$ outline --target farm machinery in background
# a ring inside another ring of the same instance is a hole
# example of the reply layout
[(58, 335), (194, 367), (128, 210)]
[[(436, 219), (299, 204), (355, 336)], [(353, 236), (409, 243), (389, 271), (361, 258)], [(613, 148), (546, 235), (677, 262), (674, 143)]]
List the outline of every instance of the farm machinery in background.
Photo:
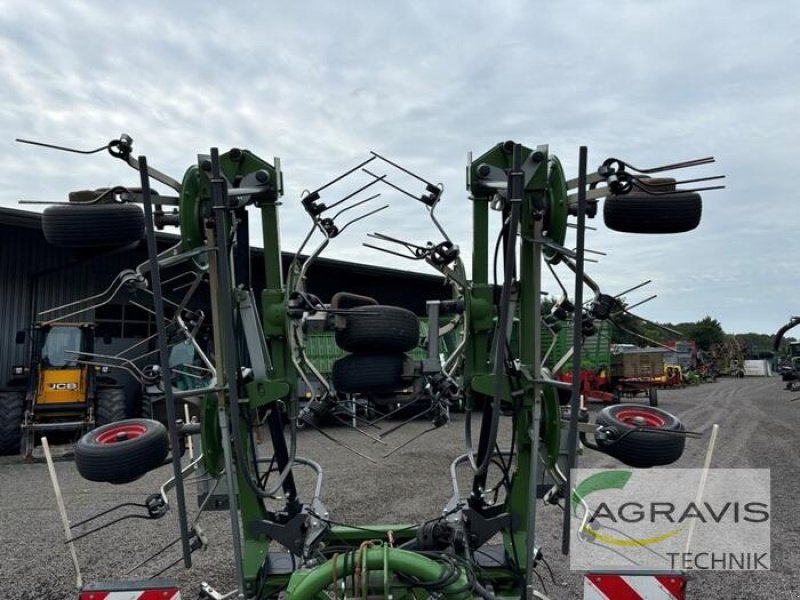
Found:
[[(180, 182), (149, 166), (145, 157), (133, 157), (131, 138), (124, 136), (102, 147), (140, 172), (141, 188), (112, 188), (85, 202), (57, 205), (44, 210), (44, 230), (52, 244), (81, 245), (72, 228), (97, 245), (126, 243), (146, 236), (149, 262), (119, 276), (128, 283), (151, 291), (158, 329), (159, 369), (146, 374), (163, 392), (168, 427), (147, 419), (128, 420), (95, 429), (80, 440), (76, 454), (77, 469), (88, 479), (124, 484), (161, 465), (172, 464), (173, 478), (146, 502), (149, 517), (160, 517), (171, 507), (167, 492), (175, 490), (183, 564), (191, 567), (193, 551), (205, 545), (204, 535), (187, 521), (184, 478), (198, 469), (225, 488), (229, 507), (236, 589), (225, 598), (418, 597), (478, 598), (545, 597), (537, 588), (536, 569), (542, 559), (536, 531), (540, 483), (546, 471), (553, 483), (545, 498), (554, 506), (570, 495), (579, 437), (585, 445), (637, 468), (672, 463), (681, 456), (688, 433), (675, 417), (654, 407), (607, 406), (592, 423), (581, 422), (579, 381), (561, 383), (543, 366), (542, 330), (570, 317), (576, 325), (566, 360), (579, 372), (582, 342), (594, 321), (608, 319), (613, 303), (584, 272), (585, 219), (594, 216), (601, 197), (606, 225), (617, 231), (663, 234), (692, 230), (700, 222), (701, 200), (698, 190), (681, 191), (673, 179), (649, 177), (653, 173), (713, 162), (710, 158), (642, 171), (618, 159), (606, 159), (596, 173), (587, 172), (587, 149), (580, 148), (578, 178), (566, 180), (560, 162), (547, 148), (504, 141), (467, 163), (467, 181), (473, 223), (472, 276), (468, 280), (459, 249), (434, 215), (444, 189), (375, 153), (341, 176), (301, 197), (300, 203), (313, 223), (303, 248), (316, 232), (323, 239), (308, 258), (296, 257), (284, 279), (280, 259), (279, 199), (284, 191), (280, 161), (270, 163), (242, 148), (200, 155)], [(335, 394), (388, 391), (416, 385), (427, 397), (432, 431), (447, 422), (449, 407), (461, 396), (465, 406), (465, 451), (451, 466), (470, 465), (471, 488), (462, 492), (454, 475), (452, 500), (428, 520), (415, 524), (342, 525), (330, 516), (322, 498), (322, 466), (300, 455), (298, 429), (314, 408), (331, 402)], [(428, 263), (452, 286), (453, 300), (428, 302), (428, 323), (437, 325), (444, 314), (461, 321), (463, 334), (457, 348), (443, 363), (435, 330), (427, 334), (427, 356), (418, 360), (407, 355), (420, 336), (415, 315), (345, 292), (327, 304), (305, 290), (308, 268), (332, 240), (356, 222), (387, 207), (368, 210), (362, 191), (384, 185), (415, 198), (443, 238), (422, 245), (377, 233), (378, 249)], [(163, 287), (176, 279), (169, 270), (182, 269), (188, 290), (209, 282), (214, 353), (204, 353), (196, 342), (196, 329), (184, 318), (185, 302), (165, 310)], [(335, 330), (338, 344), (349, 353), (334, 365), (331, 383), (321, 376), (305, 352), (305, 329), (315, 319)], [(178, 341), (194, 345), (211, 377), (206, 387), (177, 391), (170, 383), (169, 347)], [(576, 277), (573, 298), (562, 301), (563, 317), (541, 315), (542, 267), (564, 266)], [(249, 277), (248, 208), (258, 209), (263, 230), (266, 287), (257, 299)], [(182, 238), (175, 247), (157, 254), (154, 229), (177, 224)], [(200, 399), (200, 423), (180, 421), (174, 403), (189, 396)], [(366, 177), (366, 183), (340, 198), (323, 199), (336, 184), (351, 176)], [(375, 165), (395, 169), (424, 191), (413, 193), (374, 171)], [(300, 466), (316, 473), (315, 490), (304, 500), (293, 474)], [(180, 459), (184, 438), (199, 435), (203, 454), (188, 463)], [(145, 588), (138, 583), (84, 586), (82, 599), (103, 591)], [(298, 381), (320, 391), (306, 411), (299, 408)], [(500, 449), (498, 435), (502, 419), (510, 419), (512, 445)], [(576, 218), (576, 250), (565, 246), (569, 217)], [(570, 551), (569, 511), (564, 510), (563, 552)], [(174, 196), (153, 193), (151, 178), (172, 189)], [(500, 230), (490, 232), (490, 210), (500, 213)], [(560, 406), (558, 389), (572, 391), (566, 406)], [(490, 474), (499, 469), (499, 488), (490, 487)], [(343, 213), (359, 208), (360, 214), (343, 223)], [(584, 307), (584, 285), (595, 293)], [(207, 597), (224, 597), (206, 585)], [(475, 443), (472, 417), (480, 424)], [(489, 269), (493, 246), (495, 270)]]
[[(788, 355), (787, 359), (779, 368), (782, 379), (786, 384), (786, 389), (790, 391), (796, 391), (800, 390), (800, 342), (794, 341), (788, 343)], [(798, 325), (800, 325), (800, 317), (792, 317), (789, 321), (779, 329), (774, 338), (773, 350), (777, 353), (780, 348), (782, 340), (786, 333)]]
[(94, 428), (134, 416), (136, 399), (129, 396), (106, 369), (96, 368), (81, 362), (81, 358), (94, 352), (95, 323), (58, 321), (37, 323), (31, 328), (29, 337), (26, 331), (18, 331), (15, 342), (22, 345), (30, 337), (30, 359), (27, 365), (14, 365), (12, 376), (0, 394), (0, 455), (21, 453), (27, 461), (33, 458), (37, 435), (49, 432), (73, 432), (76, 438)]

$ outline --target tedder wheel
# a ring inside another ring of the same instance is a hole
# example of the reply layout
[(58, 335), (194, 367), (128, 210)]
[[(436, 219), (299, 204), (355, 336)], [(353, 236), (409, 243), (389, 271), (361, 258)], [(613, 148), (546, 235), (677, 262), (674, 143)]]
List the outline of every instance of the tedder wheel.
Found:
[[(634, 467), (650, 467), (671, 464), (681, 457), (685, 444), (685, 435), (670, 432), (684, 431), (683, 425), (676, 417), (661, 409), (635, 404), (620, 404), (606, 407), (599, 412), (596, 419), (596, 425), (604, 427), (607, 433), (605, 438), (597, 437), (597, 444), (602, 451), (628, 465)], [(637, 429), (644, 426), (648, 429)]]
[(379, 353), (406, 352), (417, 346), (419, 342), (419, 321), (416, 315), (411, 311), (400, 307), (380, 305), (368, 305), (354, 308), (346, 315), (346, 327), (335, 332), (335, 341), (339, 347), (349, 352), (375, 352)]
[(51, 245), (62, 247), (100, 247), (123, 246), (142, 239), (144, 232), (144, 216), (142, 211), (137, 205), (117, 203), (96, 204), (67, 204), (50, 206), (43, 211), (42, 225), (44, 236)]
[(4, 391), (0, 393), (0, 455), (11, 455), (20, 453), (22, 432), (21, 429), (23, 417), (24, 393), (15, 391)]
[(649, 390), (649, 405), (653, 407), (658, 406), (658, 389), (652, 386)]
[(695, 229), (700, 222), (702, 211), (702, 201), (699, 193), (689, 192), (677, 192), (664, 195), (652, 195), (635, 191), (624, 195), (609, 195), (604, 202), (603, 210), (605, 223), (608, 228), (619, 232), (653, 234), (664, 234), (685, 232)]
[(75, 462), (79, 473), (87, 480), (119, 484), (131, 482), (153, 469), (163, 464), (169, 449), (169, 442), (166, 428), (159, 422), (146, 419), (128, 419), (101, 426), (87, 433), (80, 438), (75, 448)]
[(120, 387), (107, 387), (97, 389), (96, 414), (96, 424), (100, 426), (126, 419), (129, 416), (127, 408), (127, 401), (124, 388)]
[(332, 376), (333, 385), (337, 392), (346, 393), (396, 391), (406, 386), (403, 380), (403, 366), (407, 355), (400, 353), (383, 355), (361, 354), (351, 354), (337, 360), (333, 363)]

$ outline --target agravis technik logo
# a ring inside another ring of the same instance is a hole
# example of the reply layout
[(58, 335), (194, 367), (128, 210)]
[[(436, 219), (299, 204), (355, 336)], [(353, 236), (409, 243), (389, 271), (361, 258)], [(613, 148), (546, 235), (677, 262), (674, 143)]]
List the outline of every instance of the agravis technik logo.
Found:
[(769, 536), (770, 522), (769, 471), (749, 469), (681, 469), (613, 470), (579, 469), (574, 471), (575, 486), (570, 497), (570, 510), (573, 521), (573, 534), (576, 538), (571, 560), (574, 569), (628, 568), (635, 567), (678, 569), (754, 570), (769, 569)]

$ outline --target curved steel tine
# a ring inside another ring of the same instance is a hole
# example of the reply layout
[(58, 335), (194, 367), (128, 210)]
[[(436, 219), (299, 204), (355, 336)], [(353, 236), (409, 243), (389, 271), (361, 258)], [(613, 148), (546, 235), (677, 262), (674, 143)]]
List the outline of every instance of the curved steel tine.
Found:
[[(337, 206), (350, 199), (371, 186), (376, 184), (381, 181), (385, 181), (386, 175), (377, 178), (362, 186), (356, 190), (337, 201), (333, 203), (326, 207), (326, 211), (331, 209)], [(374, 196), (369, 199), (371, 199), (378, 196)], [(335, 215), (333, 218), (335, 219)]]
[(122, 369), (129, 373), (138, 381), (142, 383), (145, 378), (143, 372), (137, 367), (133, 361), (116, 356), (84, 352), (79, 351), (67, 350), (66, 353), (86, 356), (109, 360), (118, 361), (123, 364), (118, 364), (99, 361), (83, 360), (79, 359), (75, 362), (88, 365)]
[[(180, 306), (181, 305), (165, 297), (163, 297), (163, 302), (175, 308), (179, 308)], [(148, 289), (141, 290), (151, 296), (155, 296), (155, 295), (152, 291)], [(149, 311), (149, 309), (147, 309), (143, 306), (139, 306), (142, 308)]]
[(421, 246), (412, 243), (377, 232), (371, 234), (367, 234), (367, 237), (371, 237), (385, 241), (399, 244), (404, 246), (408, 248), (415, 248), (421, 250), (425, 250), (428, 248)]
[(366, 235), (369, 237), (403, 246), (411, 254), (410, 256), (397, 251), (391, 250), (367, 243), (361, 244), (365, 247), (381, 251), (392, 255), (411, 260), (422, 260), (426, 257), (415, 251), (425, 251), (427, 248), (377, 232)]
[[(184, 271), (174, 276), (169, 278), (162, 281), (162, 286), (168, 285), (186, 278), (187, 275), (195, 277), (196, 273), (189, 271)], [(171, 289), (177, 289), (185, 287), (190, 284), (182, 282), (177, 286), (176, 286)]]
[(572, 258), (577, 258), (577, 254), (571, 250), (563, 246), (549, 240), (545, 239), (540, 239), (542, 240), (537, 240), (537, 242), (560, 253), (562, 256)]
[(557, 284), (561, 290), (564, 297), (569, 297), (569, 293), (557, 273), (553, 267), (549, 262), (545, 261), (545, 262), (551, 274), (554, 278)]
[(411, 438), (399, 446), (395, 448), (389, 452), (383, 455), (382, 458), (386, 458), (398, 451), (407, 446), (411, 443), (415, 441), (424, 435), (439, 428), (436, 425), (424, 430)]
[(619, 163), (624, 165), (630, 169), (644, 174), (648, 174), (672, 170), (697, 166), (714, 163), (716, 159), (712, 156), (702, 158), (689, 160), (646, 169), (642, 169), (624, 161), (617, 159)]
[(318, 193), (323, 190), (337, 182), (343, 179), (355, 171), (361, 168), (365, 165), (373, 161), (377, 157), (372, 156), (330, 181), (318, 188), (309, 193), (311, 194)]
[[(182, 246), (182, 242), (178, 241), (177, 243), (161, 252), (157, 256), (158, 262), (164, 257), (168, 257), (174, 253), (174, 252), (179, 251)], [(150, 271), (149, 264), (149, 260), (148, 260), (141, 263), (136, 267), (135, 271), (139, 274), (143, 276)]]
[(295, 261), (298, 260), (300, 255), (308, 242), (313, 235), (317, 228), (317, 222), (315, 219), (309, 232), (306, 236), (295, 254), (294, 259)]
[[(186, 292), (176, 309), (177, 314), (181, 314), (185, 310), (188, 303), (195, 293), (202, 282), (205, 273), (199, 272), (201, 273), (195, 273), (195, 278), (190, 284), (186, 284), (188, 287)], [(179, 288), (173, 288), (176, 292)], [(191, 273), (190, 270), (184, 273)]]
[(637, 318), (637, 316), (630, 313), (630, 309), (640, 306), (644, 304), (653, 300), (658, 297), (657, 294), (654, 294), (632, 305), (622, 307), (622, 308), (619, 312), (624, 313), (626, 312)]
[[(119, 288), (112, 295), (103, 301), (59, 316), (42, 322), (43, 325), (50, 325), (64, 320), (70, 317), (88, 312), (88, 311), (96, 309), (109, 303), (113, 300), (116, 294), (119, 290)], [(50, 309), (49, 313), (64, 307), (57, 307), (54, 309)], [(70, 304), (72, 305), (77, 304), (80, 302), (78, 302)], [(123, 285), (121, 283), (119, 287)]]
[(415, 200), (419, 201), (419, 198), (418, 198), (409, 192), (393, 183), (385, 179), (385, 175), (381, 177), (365, 168), (361, 170), (371, 176), (377, 180), (380, 180), (387, 185), (400, 192), (414, 199)]
[(216, 368), (197, 342), (195, 338), (194, 332), (190, 332), (182, 320), (178, 315), (175, 320), (184, 333), (188, 342), (191, 343), (197, 355), (205, 366), (206, 370), (211, 373), (212, 377), (216, 377)]
[[(597, 295), (601, 295), (601, 290), (598, 284), (584, 271), (583, 276), (583, 280), (586, 285)], [(561, 260), (567, 267), (575, 273), (577, 268), (576, 264), (569, 257), (565, 257)]]
[(322, 252), (330, 242), (330, 236), (317, 222), (316, 226), (322, 231), (324, 238), (320, 244), (308, 258), (304, 261), (299, 275), (297, 281), (297, 285), (302, 285), (306, 278), (306, 274), (308, 269), (313, 262)]
[(368, 202), (378, 197), (382, 194), (378, 193), (371, 196), (365, 199), (359, 201), (347, 206), (339, 211), (330, 218), (334, 220), (340, 216), (340, 215), (349, 210), (355, 208)]
[[(590, 231), (597, 231), (599, 230), (595, 227), (586, 225), (585, 227), (584, 225), (584, 229)], [(577, 229), (578, 227), (576, 224), (572, 223), (567, 223), (567, 227), (571, 229)]]
[[(601, 256), (607, 256), (607, 253), (602, 251), (595, 250), (587, 248), (584, 248), (584, 252)], [(577, 251), (577, 248), (574, 248), (573, 251)]]
[(406, 259), (413, 260), (422, 260), (424, 257), (411, 256), (398, 252), (367, 243), (362, 243), (362, 246), (373, 249)]
[(321, 434), (326, 438), (332, 442), (342, 447), (367, 460), (374, 464), (377, 464), (377, 461), (369, 456), (345, 444), (332, 436), (316, 425), (312, 422), (307, 422), (308, 426), (309, 425)]
[[(133, 271), (126, 270), (118, 274), (105, 290), (95, 295), (80, 299), (76, 301), (38, 312), (39, 316), (59, 311), (77, 305), (90, 302), (94, 300), (102, 297), (111, 292), (111, 298), (113, 298), (122, 286), (127, 282), (126, 278), (137, 274)], [(67, 316), (75, 315), (90, 309), (85, 309)], [(99, 303), (97, 306), (103, 305)]]
[(383, 437), (387, 436), (397, 431), (408, 424), (420, 417), (433, 410), (434, 406), (430, 405), (432, 406), (427, 406), (417, 413), (396, 425), (381, 433), (380, 436)]
[(437, 203), (430, 207), (428, 213), (429, 211), (429, 216), (438, 230), (439, 230), (447, 242), (452, 243), (452, 241), (445, 231), (444, 229), (436, 218), (434, 214), (435, 209), (438, 204), (438, 200)]
[(399, 170), (407, 174), (428, 185), (435, 185), (409, 170), (405, 168), (391, 160), (373, 151), (370, 151), (371, 154), (376, 157), (393, 166)]
[[(343, 417), (336, 413), (332, 413), (331, 416), (339, 423), (350, 428), (363, 435), (371, 440), (375, 443), (379, 443), (385, 446), (389, 443), (375, 436), (357, 426), (350, 423)], [(365, 421), (367, 425), (371, 424), (367, 421)], [(352, 416), (348, 414), (348, 417)]]
[(51, 144), (24, 139), (16, 138), (15, 141), (19, 143), (28, 144), (48, 148), (74, 153), (87, 155), (92, 154), (106, 150), (110, 147), (110, 143), (92, 150), (81, 150), (68, 147)]
[(676, 186), (689, 183), (724, 179), (726, 175), (719, 175), (672, 182), (650, 182), (646, 179), (639, 178), (634, 176), (630, 178), (633, 186), (651, 195), (666, 195), (684, 192), (694, 192), (724, 189), (725, 185), (715, 186), (708, 186), (685, 189), (663, 190), (654, 189), (659, 187)]
[(670, 350), (674, 350), (674, 348), (665, 345), (659, 342), (648, 337), (633, 331), (621, 325), (613, 319), (609, 318), (612, 323), (621, 330), (629, 334), (639, 338), (651, 344)]
[[(635, 318), (648, 324), (661, 329), (671, 334), (679, 336), (683, 336), (684, 334), (677, 330), (671, 328), (659, 323), (650, 320), (635, 314), (626, 308), (625, 311), (626, 313)], [(634, 306), (637, 306), (652, 299), (653, 298), (649, 298), (641, 302)]]
[(339, 229), (339, 233), (342, 233), (346, 228), (355, 223), (371, 216), (389, 207), (388, 204), (381, 207), (371, 211), (365, 214), (355, 218), (348, 222), (342, 227)]
[[(410, 176), (425, 184), (429, 187), (441, 187), (441, 185), (434, 184), (391, 160), (371, 150), (371, 154)], [(435, 226), (447, 242), (452, 243), (451, 239), (435, 216), (434, 211), (441, 197), (442, 190), (440, 189), (438, 197), (433, 205), (428, 205), (428, 213)], [(385, 179), (385, 174), (382, 179), (384, 183), (396, 190), (418, 201), (423, 200), (416, 196), (404, 189)], [(378, 180), (378, 176), (366, 169), (361, 169), (365, 172)]]
[(614, 298), (619, 298), (631, 292), (641, 288), (653, 282), (649, 279), (643, 282), (625, 290), (615, 295)]

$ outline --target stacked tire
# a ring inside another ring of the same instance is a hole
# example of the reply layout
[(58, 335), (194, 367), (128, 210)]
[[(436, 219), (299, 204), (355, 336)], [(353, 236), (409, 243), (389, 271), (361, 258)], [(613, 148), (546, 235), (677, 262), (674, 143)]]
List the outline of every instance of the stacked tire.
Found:
[(47, 241), (54, 246), (66, 248), (103, 248), (120, 247), (136, 242), (144, 237), (144, 214), (137, 205), (112, 202), (92, 204), (64, 204), (50, 206), (44, 210), (42, 220), (43, 233)]
[(347, 315), (345, 328), (336, 331), (335, 338), (337, 345), (350, 354), (334, 362), (332, 373), (333, 385), (338, 392), (371, 394), (396, 391), (406, 387), (403, 375), (404, 365), (408, 357), (406, 353), (418, 345), (420, 332), (418, 319), (414, 313), (404, 308), (384, 305), (367, 305), (351, 309)]

